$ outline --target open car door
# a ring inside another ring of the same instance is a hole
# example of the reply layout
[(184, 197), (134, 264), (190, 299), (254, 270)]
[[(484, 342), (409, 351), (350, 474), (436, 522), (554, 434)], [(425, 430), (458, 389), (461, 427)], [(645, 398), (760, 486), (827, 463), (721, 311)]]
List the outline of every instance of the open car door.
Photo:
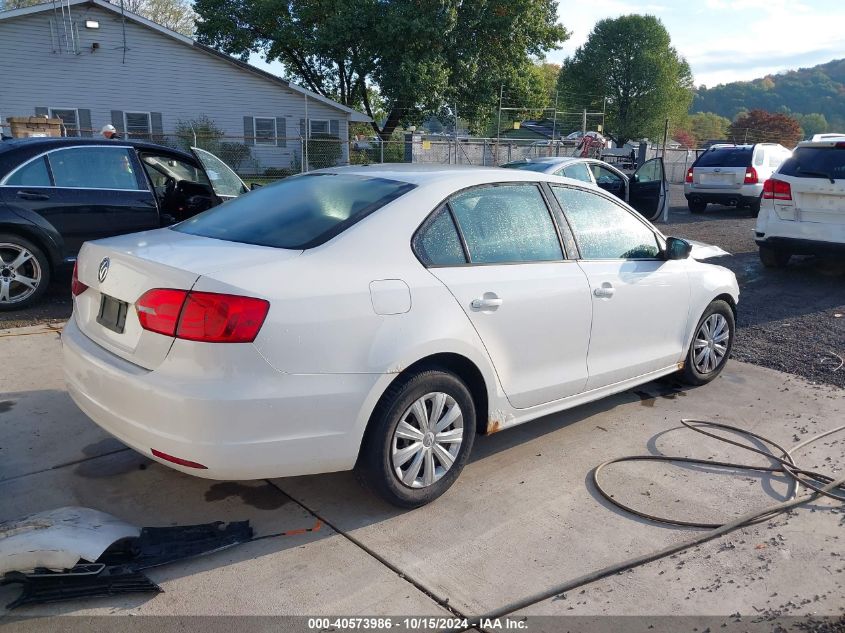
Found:
[(630, 179), (629, 188), (629, 204), (644, 217), (652, 222), (659, 219), (666, 209), (668, 205), (667, 184), (665, 178), (665, 171), (662, 158), (655, 158), (645, 162), (633, 175)]
[(191, 151), (202, 165), (210, 181), (216, 195), (223, 201), (236, 197), (250, 190), (234, 171), (219, 158), (206, 150), (191, 146)]

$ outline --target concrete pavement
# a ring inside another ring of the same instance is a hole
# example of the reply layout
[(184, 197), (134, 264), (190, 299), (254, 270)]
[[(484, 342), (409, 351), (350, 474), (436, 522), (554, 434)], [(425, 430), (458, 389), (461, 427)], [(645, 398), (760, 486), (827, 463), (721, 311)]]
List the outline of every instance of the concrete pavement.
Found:
[[(164, 594), (126, 596), (19, 609), (14, 614), (191, 614), (480, 615), (593, 570), (685, 540), (697, 531), (658, 525), (620, 512), (600, 498), (587, 479), (591, 469), (603, 460), (629, 454), (659, 453), (735, 460), (753, 464), (765, 460), (676, 428), (681, 417), (719, 420), (767, 435), (787, 446), (845, 422), (845, 391), (814, 385), (782, 373), (732, 361), (723, 377), (700, 389), (684, 389), (669, 379), (478, 440), (471, 461), (452, 490), (434, 504), (411, 512), (391, 508), (360, 489), (350, 473), (250, 482), (214, 482), (190, 477), (155, 464), (105, 435), (73, 405), (62, 387), (59, 334), (42, 326), (0, 332), (0, 490), (0, 521), (73, 503), (97, 508), (139, 525), (166, 525), (250, 519), (258, 535), (311, 528), (310, 532), (259, 541), (205, 557), (152, 570), (149, 575), (165, 589)], [(839, 615), (845, 604), (845, 517), (841, 506), (822, 500), (686, 552), (580, 588), (563, 599), (544, 599), (520, 611), (519, 615), (716, 615), (769, 613)], [(788, 486), (781, 478), (744, 472), (731, 474), (652, 463), (614, 465), (608, 472), (608, 483), (620, 497), (656, 513), (718, 521), (782, 499)], [(825, 439), (798, 456), (799, 463), (836, 475), (845, 465), (845, 435)], [(18, 589), (0, 588), (0, 604), (11, 602)]]

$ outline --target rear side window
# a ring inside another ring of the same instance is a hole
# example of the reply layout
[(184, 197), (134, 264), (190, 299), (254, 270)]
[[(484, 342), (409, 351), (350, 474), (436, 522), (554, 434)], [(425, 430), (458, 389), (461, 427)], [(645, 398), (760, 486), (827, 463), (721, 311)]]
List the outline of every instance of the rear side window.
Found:
[(415, 185), (387, 179), (343, 174), (307, 174), (285, 179), (250, 192), (174, 226), (173, 229), (185, 233), (229, 241), (288, 249), (306, 249), (320, 245), (339, 234), (366, 216), (413, 189)]
[(15, 186), (42, 187), (51, 187), (51, 182), (45, 158), (40, 157), (19, 168), (17, 171), (13, 172), (5, 182), (6, 185)]
[(55, 182), (56, 187), (128, 190), (139, 190), (139, 184), (128, 149), (93, 146), (57, 150), (49, 153), (48, 158)]
[(428, 222), (423, 225), (414, 238), (413, 247), (416, 254), (426, 266), (444, 266), (464, 264), (466, 260), (457, 230), (448, 209), (444, 207), (433, 216)]
[(700, 156), (693, 166), (696, 167), (747, 167), (751, 165), (752, 152), (752, 148), (718, 148), (720, 149), (710, 150)]
[(845, 179), (845, 148), (829, 147), (799, 147), (794, 151), (793, 156), (784, 162), (780, 168), (779, 173), (784, 175), (798, 177)]
[(511, 263), (561, 260), (563, 256), (557, 233), (545, 202), (537, 186), (533, 184), (518, 184), (477, 187), (454, 196), (449, 203), (465, 239), (471, 263)]
[(575, 163), (564, 168), (562, 174), (563, 176), (579, 180), (590, 183), (594, 182), (593, 181), (590, 175), (588, 167), (585, 163)]

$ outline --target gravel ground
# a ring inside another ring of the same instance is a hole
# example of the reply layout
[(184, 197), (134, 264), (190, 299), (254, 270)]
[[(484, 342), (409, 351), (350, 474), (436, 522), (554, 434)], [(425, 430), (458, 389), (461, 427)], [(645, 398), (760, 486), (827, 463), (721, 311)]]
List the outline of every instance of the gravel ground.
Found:
[[(845, 352), (845, 262), (822, 262), (809, 258), (795, 258), (786, 270), (766, 270), (760, 264), (753, 235), (755, 221), (747, 211), (711, 206), (705, 214), (695, 215), (688, 213), (681, 185), (671, 185), (670, 227), (660, 226), (664, 233), (718, 245), (732, 254), (713, 262), (729, 267), (737, 276), (741, 290), (737, 338), (732, 357), (740, 360), (799, 375), (813, 381), (845, 387), (845, 366), (834, 372)], [(56, 278), (42, 303), (32, 309), (0, 313), (0, 329), (64, 320), (71, 314), (69, 271)]]

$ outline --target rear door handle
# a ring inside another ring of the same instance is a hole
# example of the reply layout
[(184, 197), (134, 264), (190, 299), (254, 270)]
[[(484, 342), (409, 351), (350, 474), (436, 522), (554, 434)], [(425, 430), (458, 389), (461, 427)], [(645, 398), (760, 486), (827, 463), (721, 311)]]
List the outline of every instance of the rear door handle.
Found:
[(18, 191), (16, 195), (21, 199), (30, 200), (49, 200), (50, 198), (48, 195), (41, 193), (29, 191)]
[(471, 304), (472, 309), (481, 311), (488, 310), (496, 310), (502, 305), (503, 300), (494, 293), (488, 293), (490, 292), (484, 294), (481, 298), (477, 298), (472, 301)]
[(594, 295), (599, 298), (605, 298), (609, 299), (614, 295), (615, 291), (612, 285), (608, 282), (604, 282), (600, 287), (596, 287), (593, 291)]

